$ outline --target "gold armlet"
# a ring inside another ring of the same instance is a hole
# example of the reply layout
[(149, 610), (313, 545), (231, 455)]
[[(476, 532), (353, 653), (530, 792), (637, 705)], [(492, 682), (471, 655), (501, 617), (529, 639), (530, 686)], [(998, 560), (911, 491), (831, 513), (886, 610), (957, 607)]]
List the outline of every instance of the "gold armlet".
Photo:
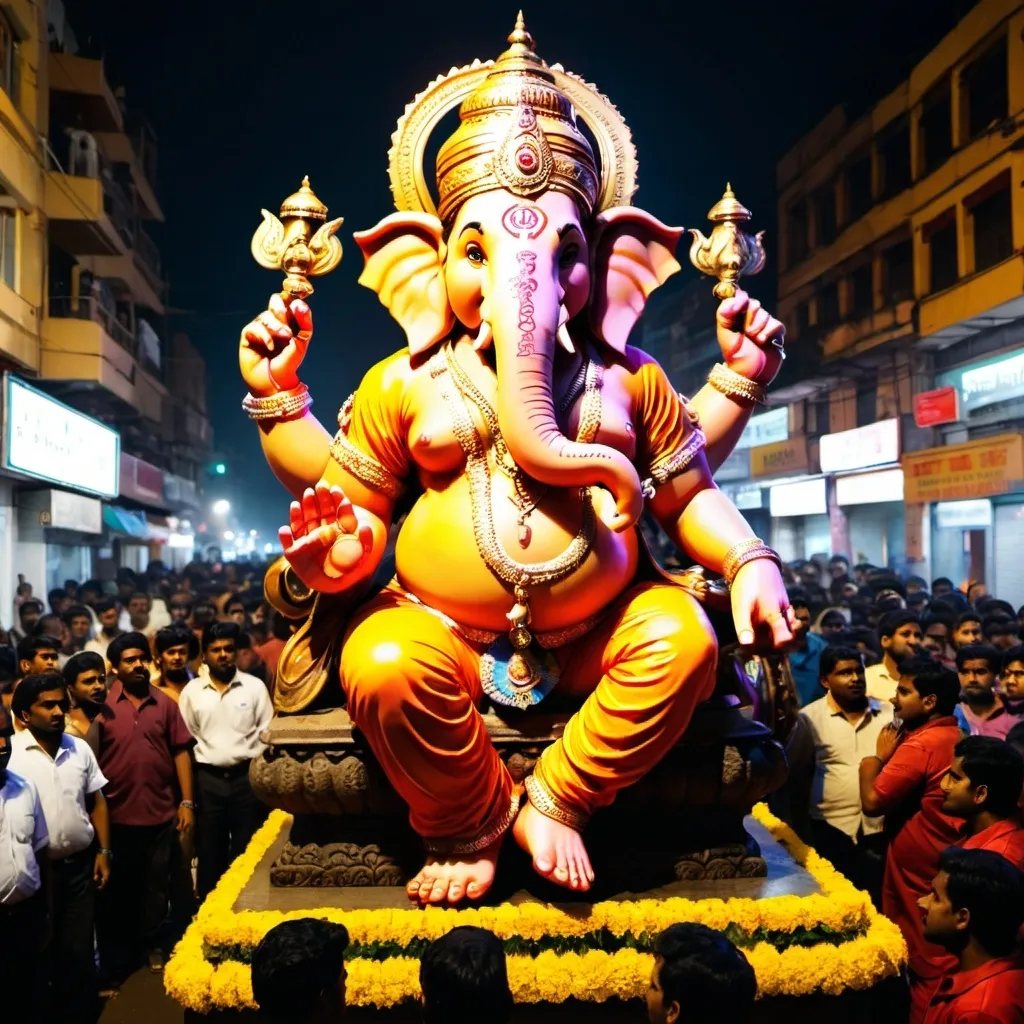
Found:
[(707, 441), (703, 432), (698, 428), (694, 427), (691, 433), (675, 451), (660, 459), (651, 466), (649, 471), (650, 475), (649, 479), (659, 486), (686, 470), (699, 453), (706, 448)]
[(362, 451), (347, 438), (344, 429), (340, 429), (330, 445), (330, 453), (335, 462), (366, 486), (395, 501), (403, 491), (403, 483), (376, 460)]
[(757, 538), (753, 538), (739, 542), (731, 547), (724, 558), (722, 566), (722, 574), (728, 585), (731, 586), (740, 568), (749, 562), (760, 559), (769, 559), (782, 569), (782, 560), (776, 551)]
[(707, 379), (709, 384), (715, 389), (728, 397), (745, 400), (755, 404), (766, 404), (766, 389), (755, 381), (735, 372), (722, 363), (717, 363), (712, 369)]
[(300, 384), (293, 389), (279, 392), (270, 396), (258, 397), (248, 393), (242, 403), (243, 410), (255, 421), (288, 419), (301, 415), (314, 403), (306, 385)]

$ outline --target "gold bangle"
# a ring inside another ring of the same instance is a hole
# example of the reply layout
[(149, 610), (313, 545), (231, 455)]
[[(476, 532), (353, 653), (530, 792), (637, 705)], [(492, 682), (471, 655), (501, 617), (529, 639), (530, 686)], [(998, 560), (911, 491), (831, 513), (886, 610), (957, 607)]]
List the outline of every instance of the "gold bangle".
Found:
[(536, 810), (545, 816), (561, 823), (578, 832), (582, 832), (587, 822), (586, 815), (569, 808), (555, 798), (539, 778), (537, 774), (537, 765), (533, 773), (525, 778), (525, 788), (530, 802)]
[(740, 568), (749, 562), (759, 559), (768, 559), (772, 561), (781, 569), (782, 563), (779, 554), (758, 538), (751, 538), (734, 544), (726, 554), (722, 564), (722, 575), (730, 587)]
[(742, 399), (757, 404), (766, 404), (766, 389), (758, 383), (732, 370), (723, 363), (718, 363), (713, 367), (708, 376), (707, 381), (715, 389), (728, 397)]
[(255, 421), (287, 419), (302, 414), (314, 403), (306, 385), (300, 384), (291, 390), (279, 392), (271, 396), (259, 397), (247, 394), (242, 403), (243, 410)]

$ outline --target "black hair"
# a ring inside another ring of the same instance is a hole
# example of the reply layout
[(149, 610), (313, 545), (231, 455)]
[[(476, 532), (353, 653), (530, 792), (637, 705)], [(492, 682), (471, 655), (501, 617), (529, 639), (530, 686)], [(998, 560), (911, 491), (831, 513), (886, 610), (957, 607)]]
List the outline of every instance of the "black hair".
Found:
[(808, 601), (803, 596), (790, 596), (790, 604), (793, 609), (804, 608), (809, 609)]
[(930, 696), (936, 696), (936, 713), (940, 716), (948, 716), (952, 715), (959, 700), (961, 689), (958, 674), (930, 657), (919, 655), (909, 659), (900, 666), (900, 675), (911, 679), (919, 695), (923, 698)]
[(158, 654), (162, 654), (171, 647), (187, 645), (189, 649), (189, 660), (193, 660), (198, 654), (198, 641), (192, 629), (181, 624), (173, 624), (162, 628), (157, 631), (154, 638), (155, 648)]
[(839, 662), (846, 661), (855, 661), (863, 666), (863, 653), (854, 647), (838, 645), (834, 646), (830, 645), (821, 652), (819, 664), (819, 677), (823, 680), (833, 672)]
[(89, 671), (99, 671), (102, 677), (106, 677), (106, 663), (104, 657), (95, 651), (82, 651), (69, 658), (63, 669), (64, 680), (69, 689), (76, 683), (79, 676)]
[(955, 590), (955, 586), (952, 580), (946, 577), (939, 577), (932, 580), (932, 592), (934, 592), (936, 586), (941, 585), (946, 585)]
[(848, 566), (850, 563), (848, 558), (844, 555), (837, 554), (830, 557), (828, 561), (829, 565), (840, 563), (840, 562)]
[(96, 602), (94, 609), (98, 616), (110, 611), (119, 609), (118, 603), (114, 598), (106, 597)]
[(15, 648), (10, 645), (0, 645), (0, 690), (5, 689), (7, 685), (15, 681), (19, 674), (19, 661)]
[(1010, 648), (1003, 652), (1000, 670), (1005, 670), (1012, 662), (1017, 661), (1024, 662), (1024, 644), (1019, 644)]
[[(33, 628), (31, 636), (55, 636), (64, 624), (63, 619), (60, 615), (51, 612), (40, 616)], [(57, 627), (55, 632), (53, 626)]]
[(969, 913), (969, 933), (991, 957), (1005, 957), (1016, 951), (1018, 930), (1024, 921), (1024, 875), (1004, 857), (991, 851), (950, 847), (940, 853), (939, 870), (948, 874), (947, 891), (953, 910), (966, 909)]
[(56, 671), (28, 675), (23, 678), (13, 692), (11, 702), (11, 710), (14, 717), (20, 719), (23, 713), (27, 713), (42, 693), (54, 690), (62, 690), (67, 701), (67, 689), (63, 673)]
[(935, 601), (929, 607), (929, 611), (921, 617), (921, 623), (923, 632), (927, 632), (929, 627), (937, 624), (941, 625), (946, 629), (947, 633), (951, 633), (955, 622), (955, 616), (951, 610), (939, 609), (935, 609)]
[(431, 943), (423, 953), (420, 964), (420, 983), (424, 1001), (423, 1018), (425, 1024), (505, 1024), (511, 1017), (513, 1001), (509, 986), (505, 953), (502, 943), (493, 933), (479, 927), (459, 926)]
[(909, 610), (899, 609), (887, 613), (880, 618), (878, 625), (878, 633), (879, 639), (893, 636), (901, 627), (911, 624), (919, 624), (919, 618), (917, 614)]
[(91, 627), (92, 617), (89, 610), (85, 605), (76, 603), (70, 606), (63, 614), (62, 619), (69, 629), (74, 618), (81, 617), (89, 618)]
[(135, 591), (129, 596), (127, 604), (133, 600), (140, 598), (145, 599), (151, 608), (152, 606), (152, 599), (150, 595), (143, 591)]
[(135, 649), (143, 651), (147, 662), (151, 660), (150, 646), (145, 636), (139, 632), (128, 632), (120, 635), (111, 641), (107, 649), (107, 659), (114, 668), (118, 666), (125, 651)]
[(963, 772), (970, 781), (972, 789), (985, 784), (988, 794), (985, 809), (1005, 817), (1016, 818), (1021, 794), (1024, 789), (1024, 757), (1005, 741), (985, 736), (969, 736), (961, 740), (954, 749), (954, 756), (962, 758)]
[(230, 640), (239, 648), (242, 631), (240, 626), (232, 620), (214, 622), (205, 627), (202, 638), (202, 648), (204, 653), (215, 641)]
[(261, 1011), (280, 1024), (297, 1024), (310, 1019), (324, 991), (338, 985), (344, 966), (344, 955), (349, 943), (349, 934), (343, 925), (313, 918), (302, 918), (281, 923), (270, 929), (259, 943), (251, 958), (251, 971), (253, 995)]
[(965, 663), (970, 660), (985, 660), (992, 674), (998, 675), (1001, 668), (1002, 657), (999, 651), (991, 645), (978, 643), (965, 645), (956, 651), (956, 665), (958, 670), (962, 671)]
[(975, 622), (982, 625), (982, 617), (975, 611), (969, 610), (960, 613), (955, 620), (954, 630), (959, 628), (962, 625), (968, 622)]
[(45, 607), (42, 601), (36, 598), (27, 598), (18, 608), (19, 620), (23, 617), (25, 612), (31, 610), (36, 610), (41, 616), (45, 611)]
[(51, 636), (34, 634), (20, 640), (17, 646), (17, 655), (19, 663), (23, 660), (33, 660), (37, 653), (41, 651), (51, 651), (60, 652), (60, 640)]
[(103, 583), (99, 580), (94, 578), (86, 581), (80, 586), (80, 592), (88, 591), (92, 591), (98, 594), (103, 594)]
[(655, 952), (660, 961), (658, 976), (665, 1006), (680, 1005), (682, 1019), (697, 1022), (726, 1021), (736, 1024), (749, 1020), (755, 1000), (757, 985), (754, 971), (742, 952), (719, 932), (697, 923), (680, 923), (667, 928), (655, 941)]
[(56, 604), (67, 600), (67, 595), (64, 589), (54, 589), (48, 592), (47, 600), (51, 610), (55, 608)]

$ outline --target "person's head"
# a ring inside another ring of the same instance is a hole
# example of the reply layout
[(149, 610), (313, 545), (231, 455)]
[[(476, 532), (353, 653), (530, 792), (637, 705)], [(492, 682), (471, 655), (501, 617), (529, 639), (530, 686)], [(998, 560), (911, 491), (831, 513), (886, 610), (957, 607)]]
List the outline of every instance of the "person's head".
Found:
[(925, 634), (922, 639), (919, 653), (929, 655), (933, 660), (940, 661), (943, 659), (945, 652), (945, 645), (935, 637), (929, 634)]
[(73, 643), (80, 644), (89, 639), (92, 629), (92, 619), (87, 607), (80, 604), (72, 604), (65, 612), (63, 618), (68, 628), (70, 637)]
[(208, 601), (200, 601), (193, 605), (192, 619), (194, 627), (199, 630), (203, 630), (210, 624), (216, 621), (218, 614), (216, 606), (212, 603)]
[(956, 589), (951, 579), (944, 577), (940, 577), (932, 580), (931, 592), (934, 598), (938, 598), (945, 597), (952, 594)]
[(906, 660), (900, 667), (900, 674), (896, 694), (892, 700), (895, 712), (907, 729), (916, 728), (935, 718), (952, 715), (960, 696), (960, 683), (956, 673), (926, 656), (918, 656)]
[(40, 600), (34, 598), (30, 598), (22, 602), (19, 608), (19, 621), (21, 631), (26, 634), (31, 633), (39, 619), (43, 615), (45, 610), (43, 604)]
[(349, 943), (349, 934), (343, 925), (313, 918), (284, 921), (267, 932), (252, 955), (251, 968), (253, 996), (261, 1011), (274, 1024), (326, 1024), (340, 1019), (344, 1015), (346, 976), (344, 955)]
[(1020, 628), (1016, 621), (992, 615), (987, 617), (983, 623), (983, 631), (986, 641), (1002, 652), (1020, 644)]
[(912, 575), (908, 576), (905, 584), (906, 592), (908, 596), (913, 593), (928, 592), (928, 585), (926, 580), (920, 576)]
[(70, 644), (70, 633), (61, 616), (49, 613), (40, 617), (32, 631), (33, 636), (50, 636), (58, 640), (63, 650)]
[(204, 659), (212, 677), (222, 682), (229, 682), (235, 674), (242, 631), (235, 621), (226, 620), (212, 623), (204, 629), (202, 642)]
[(69, 709), (69, 700), (64, 677), (61, 672), (53, 671), (25, 676), (13, 692), (11, 704), (11, 714), (35, 735), (53, 736), (63, 733), (65, 726), (65, 716)]
[(951, 613), (935, 612), (933, 603), (932, 609), (922, 617), (922, 627), (924, 635), (932, 637), (942, 645), (944, 651), (949, 642), (955, 619)]
[(853, 710), (867, 706), (866, 687), (862, 654), (854, 648), (841, 646), (828, 646), (822, 652), (820, 658), (820, 678), (822, 686), (830, 693), (838, 706), (845, 710)]
[(995, 648), (984, 644), (976, 644), (959, 647), (956, 653), (956, 663), (962, 691), (967, 700), (982, 703), (994, 699), (994, 689), (1001, 666), (1001, 655)]
[(138, 581), (136, 575), (132, 570), (122, 567), (116, 572), (116, 590), (117, 596), (122, 603), (127, 604), (130, 598), (138, 589)]
[(1001, 683), (1006, 697), (1014, 701), (1024, 700), (1024, 645), (1017, 645), (1004, 652), (1000, 675)]
[(833, 555), (828, 562), (828, 571), (830, 576), (834, 579), (845, 577), (849, 574), (849, 563), (845, 556), (839, 555)]
[(967, 584), (965, 593), (968, 601), (972, 606), (976, 604), (987, 596), (987, 588), (984, 583), (977, 581), (972, 581)]
[(181, 592), (177, 592), (170, 597), (169, 610), (172, 622), (186, 622), (191, 618), (192, 614), (193, 602), (191, 596), (187, 593)]
[(504, 1024), (510, 1019), (513, 1005), (508, 979), (505, 953), (501, 942), (493, 933), (477, 927), (461, 926), (453, 929), (429, 945), (423, 954), (420, 963), (420, 983), (422, 994), (424, 1024), (476, 1024), (483, 1021)]
[(127, 608), (133, 629), (144, 629), (148, 627), (152, 603), (148, 594), (138, 591), (131, 594), (127, 603)]
[(228, 600), (225, 606), (225, 619), (233, 621), (240, 627), (244, 627), (248, 619), (248, 615), (245, 604), (240, 598), (235, 597)]
[(924, 915), (924, 938), (958, 955), (972, 941), (991, 958), (1006, 957), (1016, 952), (1018, 932), (1024, 920), (1024, 875), (1001, 855), (986, 850), (969, 850), (950, 846), (940, 854), (938, 873), (933, 881), (931, 891), (917, 902)]
[(820, 635), (827, 640), (831, 637), (846, 630), (848, 625), (846, 617), (841, 610), (835, 608), (826, 610), (820, 617), (819, 622)]
[(800, 597), (793, 597), (790, 602), (796, 621), (798, 634), (805, 634), (809, 631), (812, 619), (810, 609), (806, 600)]
[(915, 591), (907, 595), (906, 602), (907, 609), (919, 616), (924, 613), (929, 601), (929, 597), (927, 593), (923, 591)]
[(944, 796), (943, 813), (959, 818), (972, 819), (985, 810), (1001, 819), (1014, 818), (1018, 815), (1018, 806), (1024, 787), (1024, 757), (1006, 741), (984, 736), (970, 736), (961, 740), (955, 748), (953, 761), (941, 783)]
[(69, 658), (63, 670), (64, 679), (73, 704), (78, 707), (89, 709), (104, 703), (106, 699), (106, 664), (103, 656), (94, 651), (83, 651)]
[(151, 656), (148, 641), (143, 634), (136, 632), (127, 632), (113, 639), (107, 649), (107, 657), (115, 674), (122, 685), (130, 688), (139, 689), (148, 685), (150, 678), (150, 670)]
[(655, 961), (647, 996), (648, 1019), (653, 1024), (673, 1024), (677, 1021), (684, 1022), (727, 1021), (731, 1024), (742, 1024), (750, 1018), (756, 996), (757, 986), (754, 971), (742, 952), (720, 933), (700, 924), (682, 923), (671, 926), (659, 935), (655, 944)]
[(918, 653), (922, 637), (922, 631), (917, 616), (912, 612), (905, 610), (896, 610), (883, 615), (879, 622), (878, 633), (883, 655), (889, 656), (898, 668), (905, 661)]
[(978, 644), (983, 642), (982, 621), (977, 612), (969, 611), (960, 614), (957, 618), (951, 636), (951, 641), (955, 650), (963, 646)]
[(6, 693), (20, 676), (16, 647), (8, 645), (0, 645), (0, 693)]
[(33, 635), (23, 638), (17, 645), (19, 672), (23, 676), (56, 670), (58, 666), (61, 645), (59, 639), (51, 636), (37, 636)]
[(192, 630), (182, 622), (176, 622), (157, 631), (154, 638), (158, 667), (165, 682), (180, 683), (188, 681), (190, 675), (188, 665), (198, 655), (198, 642)]
[(111, 638), (118, 634), (118, 625), (120, 614), (120, 609), (117, 601), (112, 598), (104, 598), (96, 602), (95, 610), (104, 634)]
[(98, 614), (97, 604), (103, 596), (103, 590), (102, 583), (98, 580), (93, 579), (85, 582), (82, 586), (80, 590), (79, 596), (82, 603), (93, 608)]
[(70, 599), (64, 589), (56, 589), (50, 591), (47, 600), (52, 614), (62, 616), (70, 604)]

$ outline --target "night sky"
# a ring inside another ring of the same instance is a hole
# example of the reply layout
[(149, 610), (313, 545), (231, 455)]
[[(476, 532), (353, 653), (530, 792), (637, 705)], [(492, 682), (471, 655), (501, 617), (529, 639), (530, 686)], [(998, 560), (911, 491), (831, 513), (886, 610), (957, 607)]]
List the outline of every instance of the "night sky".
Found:
[[(351, 235), (393, 211), (385, 166), (391, 132), (406, 103), (440, 72), (501, 53), (517, 12), (515, 2), (431, 3), (390, 0), (356, 5), (336, 0), (267, 3), (261, 0), (63, 0), (78, 39), (102, 43), (112, 85), (124, 85), (128, 107), (145, 115), (161, 143), (158, 188), (167, 223), (153, 228), (170, 282), (174, 329), (187, 331), (207, 357), (211, 414), (218, 448), (227, 454), (236, 485), (248, 491), (246, 526), (272, 537), (286, 517), (287, 497), (264, 464), (255, 429), (239, 407), (244, 391), (235, 360), (240, 327), (264, 307), (281, 276), (258, 268), (248, 250), (263, 206), (274, 211), (306, 173), (332, 216), (343, 216), (344, 261), (311, 298), (317, 329), (301, 374), (313, 392), (320, 421), (333, 430), (337, 408), (373, 362), (404, 345), (404, 337), (373, 293), (356, 284), (362, 261)], [(754, 227), (774, 232), (775, 161), (838, 102), (866, 105), (896, 85), (972, 4), (967, 0), (866, 0), (834, 6), (799, 1), (703, 3), (589, 0), (569, 6), (546, 2), (525, 7), (526, 22), (544, 59), (582, 75), (612, 99), (632, 129), (639, 156), (639, 190), (634, 201), (667, 223), (706, 227), (705, 214), (730, 179), (740, 199), (754, 211)], [(772, 264), (751, 290), (769, 299)]]

